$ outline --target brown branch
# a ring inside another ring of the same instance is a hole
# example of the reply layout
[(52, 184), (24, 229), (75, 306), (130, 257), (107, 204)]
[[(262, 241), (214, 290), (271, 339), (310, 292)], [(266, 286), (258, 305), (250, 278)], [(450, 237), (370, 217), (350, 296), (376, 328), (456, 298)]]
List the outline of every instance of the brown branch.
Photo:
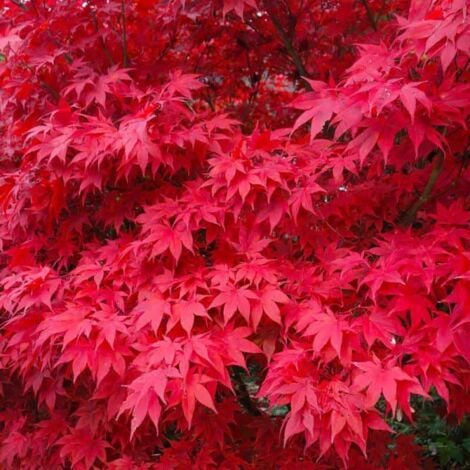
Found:
[(457, 70), (456, 77), (456, 81), (460, 81), (459, 80), (462, 75), (467, 69), (470, 63), (470, 58), (469, 58), (463, 68)]
[(51, 94), (54, 100), (58, 102), (60, 99), (60, 94), (46, 82), (44, 80), (40, 79), (39, 78), (39, 82), (41, 86)]
[(437, 181), (443, 169), (444, 156), (440, 151), (435, 157), (434, 166), (431, 172), (428, 180), (424, 188), (422, 193), (412, 206), (404, 213), (400, 219), (400, 224), (406, 226), (412, 224), (415, 219), (418, 212), (421, 208), (431, 197), (432, 192)]
[(47, 33), (49, 37), (53, 42), (55, 46), (61, 49), (64, 49), (64, 57), (70, 65), (73, 61), (73, 58), (71, 54), (70, 53), (65, 51), (66, 48), (65, 47), (58, 39), (53, 36), (51, 31), (49, 30), (48, 29)]
[(464, 168), (465, 168), (467, 163), (467, 159), (470, 158), (470, 148), (463, 153), (462, 157), (462, 161), (459, 168), (457, 172), (457, 174), (447, 186), (447, 187), (438, 193), (433, 195), (431, 199), (436, 199), (447, 193), (454, 188), (457, 187), (461, 179), (461, 177), (463, 173)]
[(262, 412), (261, 411), (251, 397), (238, 367), (235, 366), (231, 368), (231, 374), (234, 385), (235, 391), (238, 401), (249, 414), (253, 416), (261, 416)]
[[(300, 77), (304, 78), (308, 78), (308, 74), (302, 61), (300, 57), (295, 49), (293, 45), (292, 39), (287, 33), (283, 27), (279, 19), (271, 7), (266, 5), (266, 10), (272, 22), (274, 27), (280, 38), (283, 45), (294, 64), (297, 72)], [(305, 81), (305, 87), (311, 90), (310, 84)]]
[(27, 8), (25, 4), (24, 4), (19, 0), (11, 0), (12, 3), (17, 6), (24, 11), (27, 11)]
[(360, 0), (364, 7), (366, 11), (366, 12), (369, 22), (374, 30), (375, 31), (377, 31), (377, 24), (373, 13), (368, 2), (368, 0)]
[(245, 106), (242, 111), (240, 120), (243, 124), (243, 128), (248, 129), (250, 127), (249, 118), (253, 110), (255, 102), (259, 92), (261, 81), (261, 76), (253, 67), (250, 59), (249, 48), (245, 48), (247, 66), (249, 71), (251, 92), (248, 99), (245, 104)]
[(96, 15), (96, 14), (92, 9), (91, 11), (91, 15), (93, 24), (95, 28), (95, 30), (99, 37), (99, 41), (102, 49), (110, 66), (114, 66), (114, 61), (107, 46), (103, 36), (100, 32), (98, 22)]
[(125, 0), (121, 0), (121, 29), (122, 27), (121, 36), (122, 54), (124, 68), (129, 66), (129, 59), (127, 45), (127, 40), (126, 21), (125, 4)]

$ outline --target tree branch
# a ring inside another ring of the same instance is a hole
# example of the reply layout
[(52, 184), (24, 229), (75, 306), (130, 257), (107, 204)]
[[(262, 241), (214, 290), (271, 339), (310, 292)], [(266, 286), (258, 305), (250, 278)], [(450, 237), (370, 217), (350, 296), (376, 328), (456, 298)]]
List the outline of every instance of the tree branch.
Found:
[(12, 0), (10, 1), (24, 11), (27, 11), (27, 8), (25, 4), (24, 4), (19, 0)]
[(121, 0), (121, 27), (122, 29), (121, 36), (122, 54), (124, 68), (129, 66), (129, 59), (127, 47), (127, 42), (126, 21), (125, 4), (125, 0)]
[[(50, 30), (48, 30), (47, 33), (49, 37), (54, 43), (57, 47), (65, 50), (67, 48), (56, 38), (55, 38)], [(73, 58), (71, 54), (68, 52), (64, 52), (64, 57), (70, 65), (73, 61)]]
[(91, 11), (91, 15), (93, 24), (95, 28), (96, 33), (99, 35), (99, 41), (105, 55), (110, 66), (114, 66), (114, 62), (112, 57), (107, 46), (103, 36), (100, 32), (98, 22), (96, 15), (96, 14), (92, 9)]
[[(301, 77), (308, 77), (308, 74), (302, 61), (300, 57), (294, 47), (291, 39), (283, 27), (279, 19), (271, 7), (266, 5), (266, 10), (288, 54), (292, 60), (294, 64), (298, 74)], [(306, 81), (305, 84), (306, 88), (311, 89), (310, 85)]]
[(231, 367), (231, 374), (235, 387), (235, 391), (238, 401), (249, 414), (253, 416), (260, 416), (263, 414), (252, 399), (249, 393), (245, 383), (238, 367)]
[(368, 0), (360, 0), (364, 7), (366, 11), (367, 16), (370, 24), (374, 30), (375, 31), (377, 31), (377, 24), (375, 18), (368, 2)]
[(55, 101), (58, 102), (60, 99), (60, 95), (58, 91), (57, 91), (48, 84), (48, 83), (41, 79), (39, 79), (39, 82), (43, 88), (49, 92), (52, 96)]
[(401, 218), (400, 223), (405, 226), (412, 224), (418, 212), (421, 208), (430, 198), (434, 187), (443, 168), (443, 164), (444, 158), (443, 153), (439, 151), (435, 158), (434, 166), (431, 172), (428, 180), (424, 188), (422, 193), (412, 206), (405, 212)]

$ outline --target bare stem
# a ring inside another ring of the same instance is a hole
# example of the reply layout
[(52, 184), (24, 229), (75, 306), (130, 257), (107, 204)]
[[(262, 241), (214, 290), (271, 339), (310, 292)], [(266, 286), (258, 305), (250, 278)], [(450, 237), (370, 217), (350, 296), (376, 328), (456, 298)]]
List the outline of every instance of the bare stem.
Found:
[(457, 72), (456, 77), (456, 81), (458, 81), (462, 75), (467, 69), (470, 63), (470, 58), (469, 58), (464, 66), (465, 67), (460, 68)]
[(127, 47), (127, 40), (126, 23), (125, 0), (121, 0), (121, 26), (122, 30), (121, 34), (122, 54), (124, 68), (129, 66), (129, 59)]
[(249, 393), (240, 371), (237, 367), (231, 367), (232, 379), (235, 386), (235, 390), (238, 401), (243, 407), (247, 412), (253, 416), (261, 416), (261, 412), (254, 401), (252, 399)]
[(100, 32), (98, 22), (96, 15), (94, 11), (91, 11), (91, 15), (94, 27), (96, 32), (99, 36), (99, 41), (105, 55), (110, 66), (114, 66), (114, 62), (112, 57), (106, 45), (106, 43), (103, 36)]
[(22, 3), (21, 2), (20, 0), (12, 0), (10, 1), (24, 11), (28, 11), (27, 10), (26, 6)]
[(44, 80), (40, 79), (39, 82), (43, 88), (49, 92), (52, 96), (54, 100), (58, 102), (60, 98), (60, 94), (46, 82)]
[[(49, 30), (48, 29), (47, 33), (50, 38), (58, 48), (62, 48), (65, 49), (65, 47), (58, 39), (53, 36), (51, 31)], [(73, 61), (73, 58), (71, 54), (67, 52), (64, 52), (64, 57), (70, 65)]]
[(360, 0), (364, 7), (366, 11), (367, 16), (370, 24), (374, 30), (375, 31), (377, 31), (377, 24), (373, 13), (368, 2), (368, 0)]
[(441, 151), (435, 156), (434, 166), (431, 172), (428, 180), (420, 196), (415, 202), (405, 213), (401, 218), (400, 223), (406, 226), (412, 224), (418, 212), (421, 208), (430, 198), (434, 187), (443, 169), (443, 165), (444, 157)]
[[(269, 16), (280, 38), (283, 45), (294, 64), (298, 74), (301, 77), (308, 77), (308, 74), (302, 61), (300, 57), (295, 49), (291, 38), (283, 27), (279, 19), (271, 7), (266, 7)], [(311, 89), (310, 85), (305, 81), (307, 89)]]

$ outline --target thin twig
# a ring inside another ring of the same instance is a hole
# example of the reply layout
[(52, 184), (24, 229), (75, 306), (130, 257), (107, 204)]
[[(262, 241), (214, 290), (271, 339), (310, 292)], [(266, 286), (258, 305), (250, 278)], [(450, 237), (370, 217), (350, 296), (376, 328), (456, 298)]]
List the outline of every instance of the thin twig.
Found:
[(127, 40), (126, 23), (125, 0), (121, 0), (121, 26), (122, 30), (121, 35), (122, 51), (123, 63), (124, 67), (128, 67), (129, 65), (129, 59), (127, 47)]
[(470, 58), (469, 58), (464, 66), (458, 70), (457, 69), (456, 77), (456, 81), (460, 81), (459, 80), (462, 75), (467, 69), (470, 63)]
[(442, 152), (439, 152), (435, 157), (434, 165), (423, 191), (419, 197), (409, 209), (405, 212), (401, 218), (400, 223), (406, 226), (412, 224), (415, 219), (418, 212), (421, 208), (430, 198), (434, 187), (443, 169), (444, 156)]
[(466, 151), (463, 155), (462, 157), (462, 161), (459, 168), (456, 176), (452, 180), (446, 187), (446, 188), (438, 193), (433, 195), (431, 199), (437, 199), (439, 198), (443, 195), (447, 193), (458, 185), (461, 179), (462, 174), (466, 164), (467, 157), (470, 157), (470, 152)]
[(94, 27), (96, 32), (99, 36), (99, 41), (105, 55), (110, 66), (114, 66), (114, 61), (110, 53), (103, 36), (100, 32), (97, 18), (95, 13), (92, 9), (91, 11), (91, 15)]
[(71, 54), (70, 53), (65, 51), (65, 47), (58, 39), (53, 36), (51, 31), (49, 30), (48, 29), (47, 33), (50, 39), (54, 42), (55, 46), (61, 49), (64, 49), (64, 57), (70, 65), (73, 61), (73, 58)]
[[(261, 78), (254, 70), (251, 62), (248, 47), (245, 50), (247, 62), (247, 66), (249, 71), (250, 79), (250, 83), (252, 90), (248, 99), (245, 107), (241, 115), (241, 122), (244, 123), (244, 127), (248, 127), (248, 119), (250, 115), (253, 110), (253, 105), (257, 97), (260, 88)], [(254, 76), (256, 78), (256, 82), (254, 84), (253, 80)]]
[(368, 0), (360, 0), (364, 7), (366, 11), (366, 12), (369, 22), (374, 30), (375, 31), (377, 31), (377, 24), (373, 13), (368, 2)]
[[(271, 20), (282, 42), (285, 49), (292, 60), (299, 76), (303, 78), (308, 78), (308, 74), (299, 55), (298, 54), (293, 45), (292, 39), (289, 36), (283, 27), (279, 19), (271, 7), (265, 7)], [(311, 89), (309, 82), (304, 82), (306, 88)]]
[(19, 0), (12, 0), (10, 1), (24, 11), (27, 11), (27, 8), (25, 4), (21, 3), (21, 1)]
[(235, 391), (238, 401), (243, 407), (247, 412), (253, 416), (261, 416), (262, 414), (261, 410), (257, 407), (256, 403), (252, 400), (242, 376), (239, 369), (236, 366), (231, 368), (232, 376), (234, 383), (235, 387)]
[(46, 82), (44, 80), (40, 79), (39, 78), (39, 82), (41, 86), (51, 94), (54, 99), (54, 100), (58, 102), (60, 99), (60, 94)]

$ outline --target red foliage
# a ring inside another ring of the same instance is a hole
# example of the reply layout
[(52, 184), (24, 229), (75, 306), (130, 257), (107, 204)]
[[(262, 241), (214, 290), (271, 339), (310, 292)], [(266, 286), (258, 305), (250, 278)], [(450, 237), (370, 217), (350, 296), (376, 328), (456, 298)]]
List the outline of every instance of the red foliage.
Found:
[(424, 468), (420, 449), (406, 438), (395, 439), (384, 419), (398, 414), (413, 422), (412, 394), (428, 399), (434, 391), (447, 403), (447, 414), (460, 418), (469, 411), (470, 373), (470, 222), (468, 125), (470, 112), (470, 16), (466, 0), (159, 0), (113, 0), (57, 1), (15, 0), (0, 2), (0, 211), (0, 381), (0, 466), (5, 469), (104, 468), (116, 469), (260, 468)]

